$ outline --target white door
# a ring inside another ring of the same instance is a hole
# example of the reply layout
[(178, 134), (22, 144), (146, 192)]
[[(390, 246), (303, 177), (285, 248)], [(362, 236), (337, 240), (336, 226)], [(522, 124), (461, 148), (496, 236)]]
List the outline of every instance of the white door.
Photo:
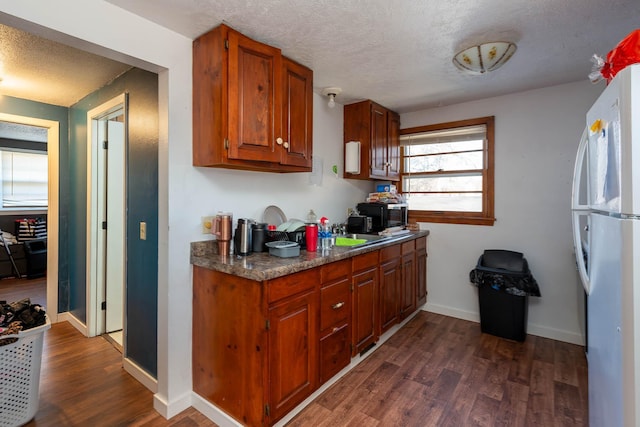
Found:
[[(86, 113), (90, 131), (88, 137), (88, 153), (87, 258), (89, 262), (87, 273), (87, 336), (93, 336), (126, 329), (126, 321), (124, 314), (126, 266), (126, 189), (126, 95), (122, 94)], [(115, 339), (122, 344), (116, 335)]]
[(105, 317), (106, 333), (123, 330), (125, 268), (124, 266), (125, 218), (125, 132), (124, 123), (120, 121), (107, 120), (107, 137), (108, 145), (106, 151), (107, 178), (105, 183), (106, 187), (106, 219), (107, 227), (106, 231), (105, 270), (106, 310)]

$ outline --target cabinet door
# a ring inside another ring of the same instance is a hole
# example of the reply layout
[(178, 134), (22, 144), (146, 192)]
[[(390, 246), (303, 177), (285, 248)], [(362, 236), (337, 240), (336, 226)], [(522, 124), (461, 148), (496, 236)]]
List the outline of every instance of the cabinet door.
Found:
[(372, 268), (355, 273), (352, 278), (353, 284), (353, 319), (354, 341), (353, 355), (358, 353), (377, 340), (375, 318), (377, 314), (376, 304), (377, 306), (377, 285), (378, 275), (376, 266)]
[(427, 300), (427, 237), (417, 239), (416, 244), (416, 288), (417, 286), (416, 297), (417, 300), (416, 305), (419, 307), (425, 304)]
[(390, 111), (388, 113), (388, 122), (387, 153), (387, 179), (394, 181), (399, 180), (400, 170), (400, 118), (397, 113)]
[(284, 300), (269, 309), (269, 374), (270, 382), (269, 386), (270, 418), (272, 422), (282, 417), (312, 393), (318, 386), (318, 306), (316, 290)]
[(415, 311), (416, 307), (416, 271), (415, 252), (412, 251), (402, 255), (402, 276), (400, 298), (400, 321)]
[(275, 150), (276, 138), (281, 136), (281, 87), (282, 57), (279, 49), (255, 41), (231, 29), (229, 35), (228, 106), (229, 110), (228, 157), (232, 159), (279, 162), (280, 152)]
[(370, 178), (385, 178), (387, 169), (386, 165), (387, 161), (387, 110), (373, 102), (371, 105), (371, 130), (370, 163)]
[(400, 260), (397, 257), (383, 262), (380, 267), (381, 272), (380, 283), (380, 324), (381, 328), (380, 335), (398, 322), (398, 301), (399, 287), (401, 280)]
[(312, 164), (312, 132), (313, 110), (313, 71), (286, 58), (283, 58), (283, 74), (282, 143), (275, 148), (281, 152), (281, 164), (311, 168)]

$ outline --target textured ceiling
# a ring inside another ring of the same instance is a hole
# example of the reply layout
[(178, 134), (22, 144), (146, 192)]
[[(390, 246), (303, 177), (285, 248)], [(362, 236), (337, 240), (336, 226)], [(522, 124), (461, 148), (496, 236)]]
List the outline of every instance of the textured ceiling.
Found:
[[(595, 53), (603, 56), (640, 23), (640, 0), (453, 0), (449, 1), (413, 0), (106, 0), (111, 3), (191, 38), (196, 37), (223, 22), (257, 40), (281, 48), (285, 55), (314, 69), (314, 88), (319, 94), (324, 87), (337, 86), (344, 90), (335, 101), (344, 104), (368, 97), (400, 113), (587, 79), (591, 66), (590, 58)], [(68, 107), (126, 70), (129, 66), (0, 25), (0, 93)], [(511, 60), (495, 72), (480, 76), (465, 75), (454, 67), (451, 60), (454, 53), (472, 43), (502, 40), (517, 42), (518, 48)]]
[(0, 25), (0, 94), (56, 105), (68, 107), (107, 83), (131, 67), (121, 63), (39, 37), (4, 25)]
[[(414, 110), (587, 79), (591, 68), (590, 58), (594, 54), (604, 55), (640, 24), (640, 1), (636, 0), (396, 0), (113, 0), (106, 0), (112, 3), (193, 39), (223, 22), (250, 37), (282, 49), (283, 54), (314, 69), (314, 87), (317, 92), (328, 86), (342, 87), (343, 92), (335, 101), (342, 103), (368, 98), (401, 112)], [(454, 67), (450, 58), (460, 49), (476, 43), (497, 40), (516, 41), (518, 49), (510, 61), (500, 69), (487, 75), (477, 76), (465, 75)]]

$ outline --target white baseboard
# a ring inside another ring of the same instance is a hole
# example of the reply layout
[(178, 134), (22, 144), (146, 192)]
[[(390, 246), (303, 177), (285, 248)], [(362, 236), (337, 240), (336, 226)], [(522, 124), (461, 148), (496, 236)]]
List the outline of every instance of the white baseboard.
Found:
[(85, 324), (75, 317), (72, 313), (68, 312), (64, 312), (62, 313), (58, 313), (57, 320), (58, 322), (67, 321), (86, 337), (88, 336), (88, 330), (86, 324)]
[(220, 427), (242, 427), (242, 424), (238, 423), (237, 421), (196, 393), (192, 392), (192, 406)]
[(139, 366), (129, 358), (123, 358), (123, 366), (126, 372), (127, 372), (139, 382), (152, 392), (157, 394), (158, 387), (157, 380)]
[(161, 414), (164, 418), (169, 419), (183, 411), (193, 405), (192, 404), (191, 391), (185, 394), (179, 398), (170, 403), (168, 403), (165, 397), (156, 392), (154, 395), (153, 402), (154, 409)]
[(467, 311), (454, 308), (446, 306), (439, 305), (427, 302), (422, 308), (422, 310), (452, 317), (460, 319), (474, 322), (479, 323), (480, 321), (479, 313), (475, 312)]
[[(529, 323), (527, 325), (527, 334), (533, 335), (579, 345), (584, 345), (584, 337), (580, 334), (572, 332), (550, 328)], [(422, 309), (427, 312), (431, 312), (478, 323), (480, 322), (480, 317), (479, 313), (467, 311), (440, 305), (427, 303)]]

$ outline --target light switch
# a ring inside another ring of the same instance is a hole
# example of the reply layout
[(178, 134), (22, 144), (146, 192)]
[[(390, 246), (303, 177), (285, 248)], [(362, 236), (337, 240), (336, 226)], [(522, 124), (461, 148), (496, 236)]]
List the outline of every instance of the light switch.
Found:
[(140, 222), (140, 240), (146, 240), (147, 233), (146, 226), (146, 222)]

